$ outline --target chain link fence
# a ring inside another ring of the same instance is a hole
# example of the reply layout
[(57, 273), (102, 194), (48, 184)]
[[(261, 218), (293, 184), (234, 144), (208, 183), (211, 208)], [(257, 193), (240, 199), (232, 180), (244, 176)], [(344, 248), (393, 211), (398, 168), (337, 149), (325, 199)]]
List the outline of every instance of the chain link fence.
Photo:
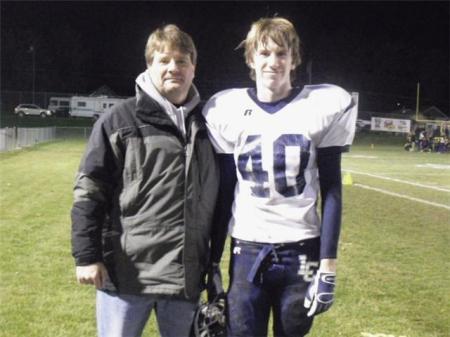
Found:
[(0, 129), (0, 152), (4, 152), (11, 151), (35, 145), (39, 143), (56, 140), (77, 139), (88, 139), (92, 130), (92, 127), (53, 127), (31, 128), (23, 128), (14, 127), (10, 128), (4, 128)]

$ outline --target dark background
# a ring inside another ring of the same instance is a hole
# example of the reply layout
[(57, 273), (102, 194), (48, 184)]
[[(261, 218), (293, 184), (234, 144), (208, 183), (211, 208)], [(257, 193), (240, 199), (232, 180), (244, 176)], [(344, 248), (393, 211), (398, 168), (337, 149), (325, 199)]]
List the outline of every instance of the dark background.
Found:
[(333, 83), (360, 94), (360, 109), (374, 111), (391, 111), (401, 106), (415, 109), (417, 82), (420, 82), (421, 104), (434, 105), (449, 115), (449, 33), (450, 9), (449, 2), (379, 2), (300, 2), (232, 1), (222, 2), (188, 1), (177, 2), (149, 1), (131, 2), (53, 1), (15, 2), (1, 1), (1, 90), (32, 91), (32, 57), (35, 53), (35, 90), (87, 94), (106, 84), (118, 95), (129, 96), (134, 95), (134, 78), (145, 69), (144, 50), (146, 41), (152, 30), (165, 23), (174, 23), (192, 35), (200, 54), (195, 82), (205, 100), (215, 92), (226, 88), (252, 85), (243, 57), (243, 51), (234, 49), (244, 38), (252, 22), (261, 17), (278, 15), (290, 19), (295, 25), (302, 41), (303, 63), (299, 71), (299, 84), (310, 82), (306, 65), (311, 62), (311, 83)]

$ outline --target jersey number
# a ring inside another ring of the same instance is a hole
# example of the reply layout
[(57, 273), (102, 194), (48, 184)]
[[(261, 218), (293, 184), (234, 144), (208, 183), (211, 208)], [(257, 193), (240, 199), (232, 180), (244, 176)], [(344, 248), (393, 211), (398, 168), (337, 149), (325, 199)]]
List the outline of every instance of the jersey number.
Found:
[[(301, 194), (305, 186), (305, 181), (304, 172), (309, 160), (310, 141), (304, 138), (303, 135), (291, 134), (284, 134), (277, 138), (273, 144), (273, 156), (272, 165), (274, 176), (274, 185), (277, 192), (286, 197), (289, 197)], [(270, 196), (270, 190), (267, 184), (269, 177), (268, 172), (263, 169), (262, 153), (260, 135), (252, 135), (247, 138), (245, 146), (251, 147), (249, 151), (239, 155), (238, 160), (238, 169), (243, 179), (255, 183), (251, 188), (253, 196), (265, 198)], [(288, 180), (286, 176), (286, 147), (299, 147), (300, 164), (295, 177), (295, 184), (288, 186)], [(249, 159), (251, 162), (251, 171), (247, 168)]]

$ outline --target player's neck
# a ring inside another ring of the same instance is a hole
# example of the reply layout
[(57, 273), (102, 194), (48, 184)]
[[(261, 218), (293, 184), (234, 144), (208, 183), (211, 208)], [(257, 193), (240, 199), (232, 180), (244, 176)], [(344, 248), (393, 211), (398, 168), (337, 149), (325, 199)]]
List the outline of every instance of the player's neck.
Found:
[(257, 97), (259, 101), (266, 103), (275, 102), (283, 99), (287, 97), (291, 93), (292, 87), (291, 85), (283, 87), (274, 88), (270, 88), (265, 86), (260, 85), (258, 86), (257, 84)]

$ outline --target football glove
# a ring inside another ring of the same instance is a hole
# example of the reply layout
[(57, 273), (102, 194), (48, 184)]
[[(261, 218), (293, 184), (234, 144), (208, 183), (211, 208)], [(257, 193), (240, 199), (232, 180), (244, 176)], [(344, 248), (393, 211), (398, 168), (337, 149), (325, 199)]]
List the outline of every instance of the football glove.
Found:
[(333, 302), (334, 298), (334, 293), (336, 274), (335, 272), (325, 272), (319, 270), (315, 276), (314, 279), (309, 286), (304, 302), (305, 308), (309, 309), (307, 316), (310, 317), (319, 314), (328, 310), (331, 306)]
[(224, 291), (222, 283), (222, 278), (219, 264), (217, 263), (211, 263), (211, 264), (208, 269), (207, 276), (207, 281), (206, 288), (208, 300), (210, 302), (214, 301), (217, 297), (219, 295), (225, 294), (224, 293)]

